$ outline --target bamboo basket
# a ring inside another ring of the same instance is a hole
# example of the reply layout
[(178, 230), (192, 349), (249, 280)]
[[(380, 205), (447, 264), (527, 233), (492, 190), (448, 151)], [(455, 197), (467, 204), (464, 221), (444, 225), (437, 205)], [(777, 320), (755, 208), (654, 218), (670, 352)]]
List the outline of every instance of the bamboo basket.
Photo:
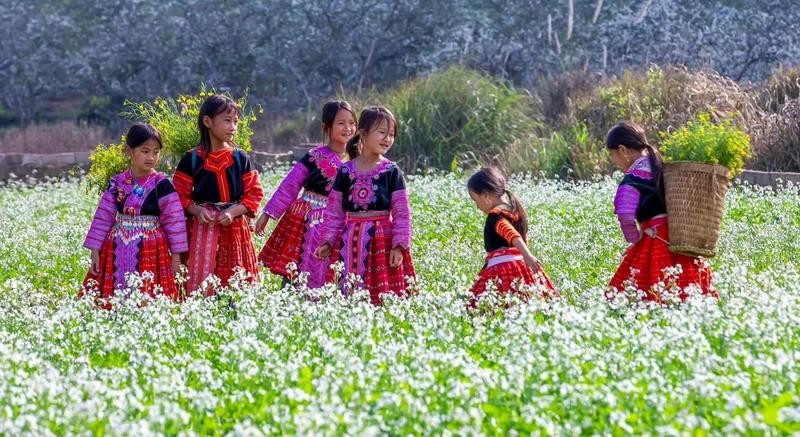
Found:
[(692, 256), (712, 257), (716, 255), (716, 245), (718, 240), (721, 221), (724, 209), (724, 199), (730, 185), (730, 170), (724, 166), (685, 161), (665, 163), (663, 173), (669, 228), (670, 252)]

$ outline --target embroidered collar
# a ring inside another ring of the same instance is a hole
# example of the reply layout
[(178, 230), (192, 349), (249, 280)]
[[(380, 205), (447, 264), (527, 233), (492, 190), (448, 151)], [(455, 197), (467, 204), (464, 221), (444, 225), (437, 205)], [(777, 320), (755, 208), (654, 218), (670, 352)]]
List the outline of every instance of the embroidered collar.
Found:
[(515, 222), (519, 220), (519, 215), (508, 210), (497, 207), (496, 207), (489, 211), (489, 214), (498, 214), (503, 216)]
[(652, 171), (649, 159), (649, 155), (644, 155), (636, 160), (624, 173), (646, 179), (652, 179)]
[(351, 173), (351, 177), (365, 178), (369, 177), (376, 178), (382, 173), (392, 168), (394, 164), (391, 160), (385, 158), (373, 168), (368, 171), (362, 171), (358, 169), (355, 163), (355, 160), (351, 160), (344, 164), (342, 167), (345, 173)]

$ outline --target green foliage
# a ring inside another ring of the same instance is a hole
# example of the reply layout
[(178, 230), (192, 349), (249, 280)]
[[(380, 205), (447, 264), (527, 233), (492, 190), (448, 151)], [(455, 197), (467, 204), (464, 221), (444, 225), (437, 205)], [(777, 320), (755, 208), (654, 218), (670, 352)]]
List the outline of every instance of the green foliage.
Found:
[[(471, 152), (481, 160), (501, 159), (508, 152), (524, 143), (530, 142), (539, 126), (532, 97), (477, 72), (457, 66), (429, 76), (406, 82), (385, 95), (372, 95), (369, 100), (387, 105), (396, 115), (401, 125), (392, 155), (409, 170), (430, 167), (449, 169), (454, 160), (458, 161)], [(365, 100), (362, 96), (351, 103), (358, 103)]]
[(729, 168), (733, 177), (743, 170), (745, 160), (751, 155), (750, 136), (740, 128), (734, 125), (730, 119), (723, 119), (716, 123), (712, 122), (710, 114), (706, 113), (700, 113), (695, 120), (689, 122), (683, 127), (669, 134), (661, 133), (663, 140), (660, 148), (666, 161), (690, 161), (722, 165)]
[(87, 191), (102, 192), (107, 189), (111, 177), (125, 170), (128, 166), (130, 161), (124, 154), (125, 137), (123, 136), (119, 143), (106, 145), (102, 144), (98, 145), (90, 154), (89, 158), (90, 162), (90, 169), (87, 175)]
[[(152, 102), (125, 102), (125, 110), (121, 115), (132, 120), (149, 122), (160, 131), (164, 146), (158, 167), (160, 171), (171, 173), (184, 153), (198, 145), (200, 139), (197, 124), (199, 109), (206, 97), (216, 94), (214, 89), (207, 90), (203, 85), (197, 95), (178, 95), (175, 99), (159, 97)], [(91, 166), (88, 174), (89, 190), (104, 191), (111, 176), (124, 170), (129, 162), (121, 153), (124, 148), (124, 138), (120, 144), (107, 146), (100, 144), (90, 156)], [(246, 151), (252, 151), (251, 138), (253, 134), (252, 126), (258, 113), (264, 112), (261, 107), (247, 108), (246, 95), (235, 101), (243, 110), (234, 139), (235, 144)]]

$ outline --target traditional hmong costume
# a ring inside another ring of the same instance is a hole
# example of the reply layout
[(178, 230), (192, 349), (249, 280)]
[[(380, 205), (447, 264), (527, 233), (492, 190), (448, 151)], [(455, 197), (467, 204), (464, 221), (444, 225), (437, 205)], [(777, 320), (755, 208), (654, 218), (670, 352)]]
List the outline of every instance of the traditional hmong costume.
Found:
[[(410, 206), (403, 176), (399, 168), (391, 160), (382, 160), (372, 171), (360, 172), (352, 160), (341, 166), (330, 193), (321, 232), (323, 243), (329, 243), (333, 248), (340, 244), (339, 258), (344, 264), (341, 283), (346, 294), (350, 292), (347, 279), (350, 273), (357, 274), (361, 281), (359, 285), (368, 289), (372, 304), (380, 304), (382, 294), (406, 295), (408, 286), (407, 278), (416, 279), (410, 251), (411, 229)], [(402, 248), (403, 260), (400, 266), (394, 268), (390, 267), (390, 251), (394, 248)]]
[(205, 208), (215, 220), (225, 209), (238, 203), (246, 207), (249, 213), (234, 218), (230, 225), (222, 226), (215, 222), (203, 224), (193, 216), (188, 217), (190, 239), (188, 265), (189, 275), (187, 292), (195, 291), (210, 273), (216, 275), (226, 286), (236, 267), (243, 267), (253, 282), (258, 276), (258, 267), (248, 219), (258, 210), (263, 194), (257, 171), (253, 169), (248, 155), (239, 149), (226, 148), (208, 153), (207, 157), (201, 149), (194, 149), (186, 153), (178, 164), (173, 180), (184, 210), (193, 202)]
[(514, 238), (520, 238), (525, 242), (527, 237), (521, 234), (521, 221), (518, 215), (507, 210), (496, 208), (488, 212), (484, 228), (484, 246), (487, 253), (485, 264), (471, 289), (475, 299), (485, 292), (490, 281), (494, 284), (498, 292), (503, 293), (512, 292), (524, 298), (529, 297), (527, 291), (537, 291), (539, 296), (543, 298), (557, 297), (559, 293), (555, 287), (542, 269), (534, 270), (526, 264), (521, 252), (513, 244)]
[[(161, 293), (178, 300), (179, 295), (171, 265), (171, 253), (185, 253), (188, 249), (185, 220), (178, 195), (166, 175), (156, 172), (145, 178), (135, 179), (128, 170), (111, 178), (108, 188), (103, 195), (96, 211), (84, 244), (85, 248), (99, 250), (100, 259), (98, 275), (88, 273), (84, 281), (84, 291), (96, 288), (100, 299), (107, 299), (113, 296), (115, 289), (127, 287), (125, 273), (152, 273), (152, 279), (144, 281), (141, 291), (154, 296), (160, 287)], [(109, 302), (99, 302), (103, 307), (110, 308)]]
[[(681, 288), (681, 299), (687, 299), (685, 288), (691, 285), (698, 286), (703, 293), (718, 296), (713, 286), (711, 270), (704, 259), (669, 252), (669, 239), (668, 222), (664, 201), (653, 177), (648, 156), (643, 156), (635, 161), (626, 172), (617, 190), (614, 201), (615, 211), (624, 237), (631, 245), (625, 253), (621, 264), (610, 281), (607, 297), (612, 299), (615, 294), (625, 289), (627, 284), (645, 292), (645, 300), (660, 301), (659, 293), (653, 288), (661, 282), (666, 289), (676, 285)], [(676, 276), (674, 267), (679, 267), (682, 272)]]
[[(322, 242), (320, 232), (327, 201), (339, 168), (342, 164), (338, 155), (326, 146), (319, 146), (312, 149), (299, 161), (295, 164), (264, 208), (264, 213), (273, 219), (280, 220), (257, 258), (273, 273), (292, 280), (292, 274), (286, 266), (293, 262), (300, 272), (308, 272), (308, 285), (314, 288), (323, 286), (332, 260), (320, 260), (314, 257), (314, 251)], [(302, 188), (302, 195), (298, 197)]]

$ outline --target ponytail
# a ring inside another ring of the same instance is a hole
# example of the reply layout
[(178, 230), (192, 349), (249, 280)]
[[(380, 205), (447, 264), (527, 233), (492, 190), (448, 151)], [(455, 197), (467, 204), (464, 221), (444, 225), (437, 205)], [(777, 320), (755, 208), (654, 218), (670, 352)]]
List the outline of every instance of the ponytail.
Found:
[(351, 160), (356, 158), (360, 153), (360, 135), (361, 134), (357, 133), (347, 142), (346, 147), (346, 151), (348, 155)]
[(659, 151), (653, 146), (648, 143), (647, 142), (646, 147), (648, 151), (648, 159), (650, 164), (651, 170), (659, 195), (663, 201), (665, 198), (663, 179), (663, 159)]
[(527, 241), (527, 233), (528, 229), (527, 222), (527, 215), (523, 205), (520, 199), (513, 193), (506, 188), (504, 191), (508, 198), (513, 212), (519, 217), (519, 228), (518, 230), (523, 238), (523, 240)]

